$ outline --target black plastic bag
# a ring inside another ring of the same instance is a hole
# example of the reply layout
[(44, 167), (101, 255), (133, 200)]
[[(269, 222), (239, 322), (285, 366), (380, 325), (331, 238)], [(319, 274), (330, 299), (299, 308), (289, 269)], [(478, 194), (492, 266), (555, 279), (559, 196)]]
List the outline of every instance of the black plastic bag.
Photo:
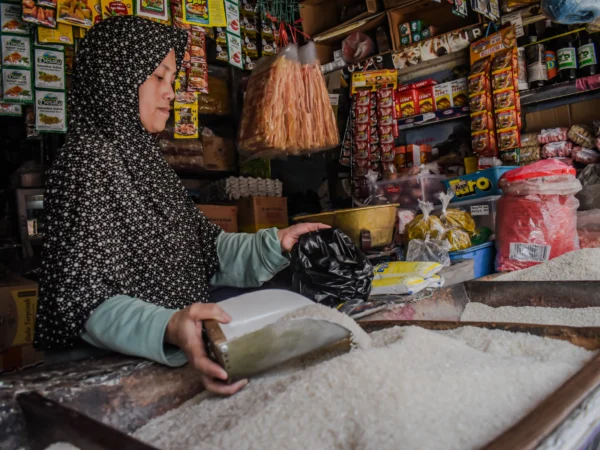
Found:
[(293, 290), (319, 303), (334, 307), (349, 300), (365, 300), (369, 297), (373, 275), (373, 267), (361, 250), (357, 248), (348, 236), (338, 229), (324, 229), (302, 235), (292, 251), (291, 258), (291, 266), (293, 273)]

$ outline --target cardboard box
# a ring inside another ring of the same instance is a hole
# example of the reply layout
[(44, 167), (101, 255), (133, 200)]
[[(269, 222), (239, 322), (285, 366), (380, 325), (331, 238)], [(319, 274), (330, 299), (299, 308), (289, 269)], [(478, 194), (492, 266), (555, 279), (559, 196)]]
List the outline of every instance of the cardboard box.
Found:
[(10, 273), (8, 277), (0, 282), (0, 353), (11, 347), (33, 344), (35, 321), (38, 298), (38, 284), (34, 282)]
[(238, 231), (238, 220), (237, 222), (238, 206), (206, 205), (197, 205), (210, 222), (222, 228), (226, 232), (234, 233)]
[(238, 219), (239, 231), (244, 232), (253, 233), (261, 229), (276, 227), (279, 228), (286, 228), (289, 224), (288, 219), (287, 198), (283, 197), (248, 197), (238, 200)]
[(442, 111), (453, 107), (452, 98), (452, 87), (451, 82), (447, 82), (434, 86), (434, 93), (436, 108), (437, 111)]
[(236, 158), (235, 145), (233, 139), (229, 139), (216, 136), (203, 136), (204, 160), (205, 170), (226, 171), (232, 171), (236, 169)]
[(450, 82), (452, 93), (452, 103), (453, 107), (466, 106), (469, 104), (468, 84), (466, 78), (461, 78)]
[(10, 348), (0, 353), (0, 373), (34, 367), (42, 363), (44, 359), (44, 352), (36, 351), (32, 345), (27, 345), (23, 346)]
[(419, 114), (431, 113), (436, 111), (436, 107), (434, 93), (434, 86), (428, 86), (418, 89)]

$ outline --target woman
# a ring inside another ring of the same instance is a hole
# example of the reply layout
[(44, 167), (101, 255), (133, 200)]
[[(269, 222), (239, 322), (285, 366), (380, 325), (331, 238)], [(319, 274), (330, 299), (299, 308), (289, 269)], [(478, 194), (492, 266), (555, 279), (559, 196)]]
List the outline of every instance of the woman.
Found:
[(103, 21), (91, 29), (78, 50), (71, 97), (69, 131), (66, 143), (51, 169), (46, 191), (46, 230), (35, 338), (38, 349), (61, 350), (74, 347), (82, 339), (93, 346), (147, 358), (171, 366), (183, 365), (188, 360), (199, 370), (206, 389), (222, 394), (232, 394), (245, 386), (246, 379), (227, 386), (225, 371), (206, 357), (201, 336), (202, 320), (215, 319), (225, 323), (231, 320), (220, 307), (207, 303), (209, 284), (247, 287), (261, 285), (288, 264), (282, 252), (289, 252), (301, 234), (324, 226), (314, 224), (298, 225), (282, 230), (261, 230), (256, 235), (228, 234), (209, 222), (195, 206), (177, 176), (163, 158), (152, 134), (163, 130), (169, 117), (169, 104), (174, 99), (173, 84), (182, 62), (187, 41), (187, 32), (135, 17), (118, 17)]

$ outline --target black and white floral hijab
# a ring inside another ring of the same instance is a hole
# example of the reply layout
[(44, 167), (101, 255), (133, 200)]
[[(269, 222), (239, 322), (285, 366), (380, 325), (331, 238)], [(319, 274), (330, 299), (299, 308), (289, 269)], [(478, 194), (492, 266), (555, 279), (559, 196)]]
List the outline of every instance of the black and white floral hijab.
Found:
[(72, 93), (69, 106), (70, 117), (67, 141), (50, 170), (45, 199), (46, 227), (35, 338), (36, 348), (59, 349), (72, 346), (78, 339), (88, 318), (101, 303), (120, 293), (169, 308), (179, 309), (196, 302), (207, 302), (209, 280), (218, 267), (216, 239), (221, 230), (208, 222), (195, 206), (179, 179), (163, 158), (154, 138), (142, 126), (139, 115), (138, 89), (160, 64), (170, 51), (174, 48), (178, 69), (181, 65), (187, 41), (187, 32), (136, 17), (128, 16), (108, 19), (94, 26), (83, 40), (76, 56)]

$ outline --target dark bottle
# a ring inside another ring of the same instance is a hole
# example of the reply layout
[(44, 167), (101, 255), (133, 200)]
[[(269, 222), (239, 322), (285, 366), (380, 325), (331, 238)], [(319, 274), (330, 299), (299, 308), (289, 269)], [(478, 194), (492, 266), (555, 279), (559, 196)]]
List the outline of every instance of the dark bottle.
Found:
[(577, 76), (577, 51), (574, 34), (570, 33), (560, 38), (558, 43), (557, 56), (559, 75), (562, 81), (576, 80)]
[(579, 76), (584, 77), (598, 74), (598, 47), (593, 35), (584, 30), (579, 33), (578, 47), (577, 50), (579, 69)]
[(544, 58), (546, 65), (548, 84), (553, 84), (559, 80), (558, 74), (557, 53), (556, 47), (557, 41), (553, 38), (559, 34), (559, 30), (553, 26), (551, 20), (545, 20), (544, 31), (541, 39), (548, 40), (544, 42), (545, 50)]
[(529, 87), (532, 89), (541, 87), (545, 85), (547, 81), (547, 72), (544, 57), (544, 44), (537, 44), (538, 38), (535, 24), (530, 24), (528, 28), (528, 42), (533, 45), (528, 45), (526, 48), (527, 74), (528, 75)]

